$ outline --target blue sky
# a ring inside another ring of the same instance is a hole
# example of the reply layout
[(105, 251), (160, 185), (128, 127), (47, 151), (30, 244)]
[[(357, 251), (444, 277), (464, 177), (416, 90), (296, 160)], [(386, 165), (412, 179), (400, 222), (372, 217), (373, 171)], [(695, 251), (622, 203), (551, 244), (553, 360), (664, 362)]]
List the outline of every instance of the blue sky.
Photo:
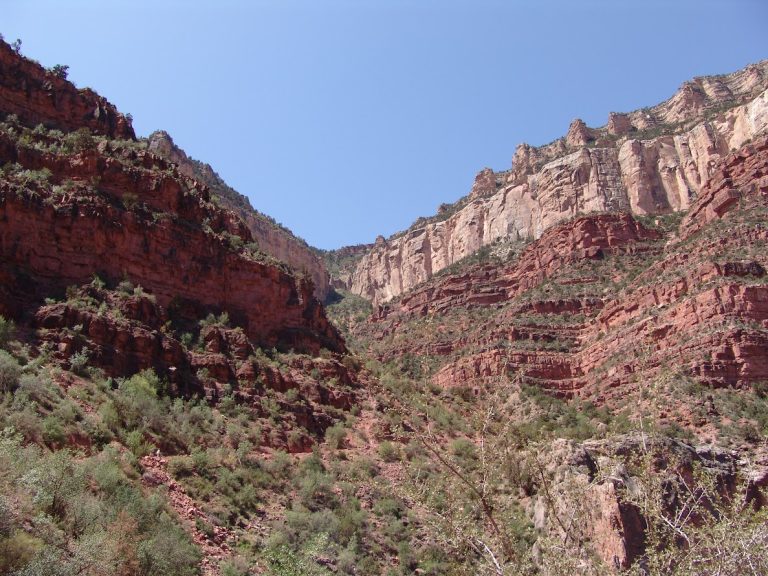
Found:
[(575, 116), (594, 126), (605, 124), (609, 111), (627, 111), (667, 99), (685, 79), (698, 75), (726, 73), (768, 57), (768, 3), (763, 0), (505, 0), (225, 0), (211, 1), (153, 0), (1, 0), (0, 30), (8, 42), (21, 37), (23, 53), (47, 66), (69, 64), (71, 78), (79, 87), (91, 86), (133, 117), (137, 134), (144, 135), (165, 128), (188, 154), (211, 164), (229, 184), (250, 197), (253, 206), (279, 220), (311, 244), (323, 248), (373, 241), (377, 234), (388, 235), (406, 227), (419, 216), (432, 215), (441, 202), (451, 202), (468, 193), (475, 174), (484, 167), (507, 169), (517, 143), (544, 144), (564, 134)]

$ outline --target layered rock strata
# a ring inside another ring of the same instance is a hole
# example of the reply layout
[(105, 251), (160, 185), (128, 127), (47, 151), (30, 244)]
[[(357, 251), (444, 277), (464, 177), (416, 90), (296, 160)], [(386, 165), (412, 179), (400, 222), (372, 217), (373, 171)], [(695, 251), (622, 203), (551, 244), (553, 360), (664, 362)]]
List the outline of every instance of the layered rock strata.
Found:
[(69, 131), (86, 128), (94, 133), (122, 139), (134, 139), (135, 135), (129, 118), (117, 111), (114, 105), (90, 89), (78, 89), (64, 78), (51, 71), (44, 69), (37, 63), (21, 56), (6, 43), (0, 40), (0, 100), (2, 104), (0, 112), (15, 115), (25, 124), (33, 126), (41, 124), (47, 127)]
[(648, 219), (657, 229), (649, 229), (627, 214), (586, 216), (548, 230), (511, 264), (479, 264), (464, 272), (435, 278), (404, 296), (378, 308), (368, 324), (358, 329), (382, 361), (413, 355), (433, 364), (432, 382), (443, 387), (480, 387), (511, 378), (566, 396), (581, 396), (600, 404), (625, 405), (627, 393), (635, 393), (649, 382), (686, 380), (717, 387), (750, 388), (768, 377), (768, 287), (765, 283), (768, 255), (768, 140), (763, 139), (721, 159), (682, 223)]
[(0, 131), (0, 314), (23, 320), (23, 310), (53, 294), (62, 294), (67, 286), (88, 283), (95, 273), (112, 285), (128, 279), (153, 295), (164, 308), (174, 307), (190, 316), (226, 312), (256, 345), (282, 347), (315, 353), (324, 348), (343, 352), (344, 342), (325, 316), (309, 277), (298, 275), (261, 251), (248, 226), (233, 212), (217, 205), (209, 187), (182, 172), (177, 165), (152, 153), (135, 141), (129, 122), (104, 99), (89, 91), (79, 91), (62, 77), (19, 55), (0, 41), (0, 112), (5, 120)]
[(330, 288), (330, 277), (323, 262), (304, 241), (298, 238), (266, 216), (253, 209), (248, 199), (228, 186), (210, 165), (190, 159), (185, 152), (177, 146), (166, 132), (159, 131), (150, 135), (148, 142), (149, 151), (169, 160), (177, 165), (180, 172), (207, 185), (213, 194), (217, 196), (224, 207), (237, 213), (249, 229), (252, 237), (261, 251), (276, 259), (284, 262), (299, 272), (307, 275), (313, 280), (315, 297), (324, 302)]
[(439, 271), (501, 238), (538, 239), (549, 227), (583, 213), (626, 211), (636, 214), (662, 214), (688, 209), (722, 157), (765, 132), (768, 125), (768, 62), (762, 62), (730, 75), (697, 79), (684, 85), (671, 99), (655, 107), (626, 114), (611, 114), (607, 126), (593, 130), (580, 121), (572, 123), (567, 137), (538, 148), (524, 145), (517, 148), (510, 171), (494, 174), (485, 170), (478, 175), (472, 194), (433, 219), (422, 221), (406, 232), (377, 243), (358, 265), (351, 280), (351, 291), (380, 304), (410, 290)]
[[(356, 403), (359, 386), (357, 374), (335, 357), (319, 358), (290, 354), (280, 363), (281, 355), (272, 353), (272, 359), (259, 352), (242, 329), (219, 324), (201, 326), (190, 324), (186, 342), (176, 336), (179, 319), (175, 310), (167, 310), (150, 294), (107, 289), (97, 281), (86, 286), (68, 289), (68, 301), (44, 304), (35, 310), (33, 322), (43, 345), (47, 344), (54, 359), (76, 370), (74, 358), (78, 354), (87, 359), (88, 366), (102, 368), (108, 376), (121, 377), (149, 368), (166, 380), (173, 395), (205, 397), (214, 403), (230, 390), (236, 400), (263, 412), (260, 400), (267, 390), (282, 394), (293, 391), (302, 401), (289, 401), (289, 397), (278, 395), (282, 426), (264, 432), (264, 442), (294, 451), (304, 451), (337, 419), (336, 410), (348, 410)], [(292, 428), (303, 428), (310, 436), (288, 434)], [(164, 450), (173, 450), (173, 446), (160, 446)]]
[[(83, 284), (95, 274), (113, 282), (128, 278), (156, 296), (164, 307), (178, 299), (196, 303), (200, 308), (227, 311), (255, 342), (268, 346), (279, 345), (317, 351), (322, 346), (341, 351), (344, 344), (325, 317), (320, 303), (314, 298), (312, 281), (299, 279), (273, 263), (255, 260), (239, 243), (249, 243), (250, 232), (234, 214), (214, 207), (206, 190), (195, 181), (186, 179), (163, 161), (143, 152), (127, 163), (94, 150), (69, 156), (47, 154), (22, 147), (10, 153), (6, 142), (4, 160), (14, 162), (30, 170), (47, 170), (70, 188), (64, 192), (52, 182), (32, 188), (10, 182), (0, 183), (0, 245), (7, 298), (3, 312), (15, 315), (18, 309), (14, 303), (37, 293), (38, 298), (72, 284)], [(87, 185), (96, 178), (99, 187)]]

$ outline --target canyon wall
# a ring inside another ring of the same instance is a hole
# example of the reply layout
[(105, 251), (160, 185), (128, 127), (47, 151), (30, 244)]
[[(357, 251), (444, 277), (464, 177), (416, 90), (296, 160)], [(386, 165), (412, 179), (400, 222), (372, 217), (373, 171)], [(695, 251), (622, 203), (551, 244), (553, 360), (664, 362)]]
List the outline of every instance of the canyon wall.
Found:
[[(491, 389), (512, 379), (565, 396), (580, 396), (601, 405), (627, 406), (629, 396), (641, 406), (643, 388), (650, 382), (675, 383), (691, 381), (717, 388), (749, 389), (768, 378), (768, 229), (765, 224), (768, 211), (768, 138), (763, 137), (720, 159), (685, 216), (652, 218), (647, 227), (626, 213), (589, 215), (551, 227), (511, 262), (469, 265), (460, 273), (438, 275), (406, 294), (380, 306), (358, 332), (373, 353), (384, 362), (410, 355), (432, 368), (431, 381), (442, 387), (474, 387), (478, 390)], [(678, 421), (690, 426), (693, 421), (691, 414), (678, 414)]]
[(22, 123), (33, 126), (41, 123), (47, 127), (66, 131), (87, 128), (94, 133), (122, 139), (134, 139), (135, 135), (129, 118), (116, 110), (115, 106), (89, 88), (79, 89), (59, 75), (42, 67), (35, 61), (22, 57), (6, 43), (0, 40), (0, 85), (2, 89), (2, 114), (15, 114)]
[(205, 182), (150, 150), (145, 143), (136, 141), (129, 120), (104, 98), (89, 90), (79, 90), (59, 73), (44, 68), (0, 41), (0, 240), (0, 314), (22, 321), (23, 311), (53, 294), (61, 297), (68, 287), (90, 282), (95, 273), (110, 285), (129, 280), (151, 294), (161, 306), (178, 310), (179, 316), (204, 317), (209, 311), (224, 313), (257, 345), (317, 353), (322, 348), (344, 352), (344, 341), (326, 318), (309, 277), (298, 274), (257, 247), (251, 225), (223, 203)]
[(268, 217), (254, 209), (247, 198), (227, 185), (210, 165), (189, 158), (186, 153), (175, 144), (169, 134), (163, 131), (157, 131), (148, 138), (148, 147), (150, 151), (177, 164), (180, 172), (205, 184), (217, 195), (224, 207), (237, 213), (245, 223), (250, 231), (253, 239), (264, 253), (286, 263), (297, 271), (307, 275), (313, 280), (315, 296), (322, 302), (326, 297), (330, 288), (330, 279), (329, 274), (323, 262), (306, 243)]
[[(142, 286), (165, 307), (179, 305), (226, 311), (235, 324), (242, 327), (254, 342), (264, 346), (283, 346), (316, 353), (322, 347), (343, 351), (344, 343), (327, 320), (319, 302), (313, 297), (311, 282), (298, 278), (273, 261), (260, 259), (230, 240), (237, 236), (246, 244), (251, 240), (249, 231), (236, 215), (212, 204), (206, 187), (176, 171), (173, 165), (147, 152), (119, 152), (106, 143), (97, 149), (71, 155), (57, 154), (19, 146), (4, 134), (0, 136), (0, 161), (19, 164), (26, 172), (8, 175), (0, 185), (0, 313), (16, 317), (25, 299), (40, 300), (45, 294), (60, 292), (69, 285), (88, 283), (95, 273), (112, 284), (127, 279)], [(45, 171), (51, 175), (43, 182), (24, 181), (25, 175)]]
[(768, 126), (768, 60), (730, 75), (700, 78), (685, 83), (673, 97), (660, 105), (625, 114), (611, 113), (607, 125), (593, 130), (577, 119), (572, 123), (567, 136), (543, 147), (518, 146), (510, 171), (494, 173), (487, 168), (478, 174), (471, 194), (431, 219), (421, 220), (407, 231), (386, 239), (380, 238), (355, 269), (350, 282), (350, 290), (379, 304), (403, 294), (449, 265), (502, 238), (538, 239), (548, 227), (578, 215), (594, 212), (630, 211), (634, 214), (661, 214), (688, 209), (720, 158), (764, 132)]

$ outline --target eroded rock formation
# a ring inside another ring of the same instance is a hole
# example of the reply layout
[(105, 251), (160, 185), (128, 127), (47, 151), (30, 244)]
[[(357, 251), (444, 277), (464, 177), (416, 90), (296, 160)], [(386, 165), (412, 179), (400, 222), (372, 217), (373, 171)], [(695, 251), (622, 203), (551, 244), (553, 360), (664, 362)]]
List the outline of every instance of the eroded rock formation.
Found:
[[(77, 91), (72, 84), (19, 55), (0, 42), (0, 109), (6, 116), (0, 135), (0, 164), (4, 167), (0, 190), (0, 313), (19, 319), (27, 305), (64, 291), (67, 286), (85, 284), (96, 274), (114, 285), (124, 278), (140, 285), (165, 308), (181, 304), (195, 313), (224, 312), (258, 345), (276, 346), (317, 353), (322, 347), (343, 352), (344, 342), (326, 318), (308, 277), (299, 276), (257, 248), (249, 228), (235, 213), (215, 204), (210, 188), (136, 142), (127, 120), (102, 98), (88, 91)], [(70, 133), (34, 128), (37, 123), (65, 131)]]
[(571, 125), (567, 137), (538, 148), (523, 144), (517, 148), (510, 171), (496, 174), (481, 172), (471, 194), (457, 203), (457, 209), (416, 225), (412, 229), (377, 244), (358, 264), (351, 282), (351, 291), (380, 304), (417, 286), (437, 272), (501, 238), (537, 239), (551, 226), (578, 215), (593, 212), (629, 211), (635, 214), (661, 214), (688, 209), (722, 157), (765, 132), (768, 125), (768, 62), (763, 62), (731, 75), (698, 79), (687, 83), (669, 100), (652, 108), (625, 114), (611, 114), (607, 127), (591, 129), (578, 119)]
[[(438, 276), (391, 302), (380, 307), (360, 333), (370, 339), (372, 350), (384, 361), (408, 355), (434, 359), (433, 382), (442, 387), (481, 387), (514, 378), (564, 396), (579, 396), (603, 405), (626, 406), (628, 395), (637, 395), (649, 381), (685, 379), (715, 387), (749, 388), (768, 377), (768, 288), (766, 284), (768, 233), (764, 222), (768, 207), (768, 140), (762, 139), (720, 160), (681, 224), (675, 215), (646, 220), (657, 228), (646, 228), (628, 214), (585, 216), (549, 229), (510, 263), (478, 264), (462, 272)], [(677, 414), (674, 418), (694, 424), (690, 414)], [(663, 409), (662, 419), (676, 411)]]

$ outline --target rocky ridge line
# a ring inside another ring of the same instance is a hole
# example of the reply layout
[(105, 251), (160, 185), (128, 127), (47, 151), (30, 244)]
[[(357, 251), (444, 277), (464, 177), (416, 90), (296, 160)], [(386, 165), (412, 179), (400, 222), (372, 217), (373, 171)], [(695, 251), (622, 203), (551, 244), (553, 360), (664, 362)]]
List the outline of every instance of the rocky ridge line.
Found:
[(516, 151), (511, 170), (497, 174), (487, 169), (480, 172), (470, 195), (432, 219), (387, 240), (381, 239), (359, 262), (348, 285), (351, 291), (379, 304), (407, 292), (437, 272), (501, 238), (537, 239), (551, 226), (582, 213), (626, 210), (636, 214), (662, 214), (688, 209), (719, 160), (752, 139), (766, 132), (768, 125), (768, 60), (727, 76), (699, 78), (685, 84), (671, 99), (655, 107), (625, 114), (612, 114), (606, 127), (591, 130), (580, 119), (573, 122), (566, 137), (538, 148), (523, 144)]
[(48, 128), (72, 131), (85, 127), (94, 133), (120, 139), (134, 140), (135, 136), (129, 117), (119, 112), (112, 104), (89, 88), (77, 89), (71, 82), (44, 68), (34, 61), (20, 55), (5, 42), (0, 39), (0, 86), (2, 90), (2, 113), (16, 115), (22, 123), (32, 126), (42, 124)]
[(324, 301), (330, 289), (330, 276), (324, 264), (305, 242), (254, 209), (247, 197), (240, 194), (226, 184), (210, 165), (189, 158), (185, 152), (175, 144), (170, 135), (163, 131), (156, 131), (148, 137), (148, 150), (176, 164), (180, 172), (205, 184), (220, 200), (224, 207), (238, 214), (250, 231), (254, 241), (258, 243), (260, 250), (276, 259), (284, 262), (299, 272), (305, 273), (312, 278), (314, 285), (314, 294), (320, 301)]

